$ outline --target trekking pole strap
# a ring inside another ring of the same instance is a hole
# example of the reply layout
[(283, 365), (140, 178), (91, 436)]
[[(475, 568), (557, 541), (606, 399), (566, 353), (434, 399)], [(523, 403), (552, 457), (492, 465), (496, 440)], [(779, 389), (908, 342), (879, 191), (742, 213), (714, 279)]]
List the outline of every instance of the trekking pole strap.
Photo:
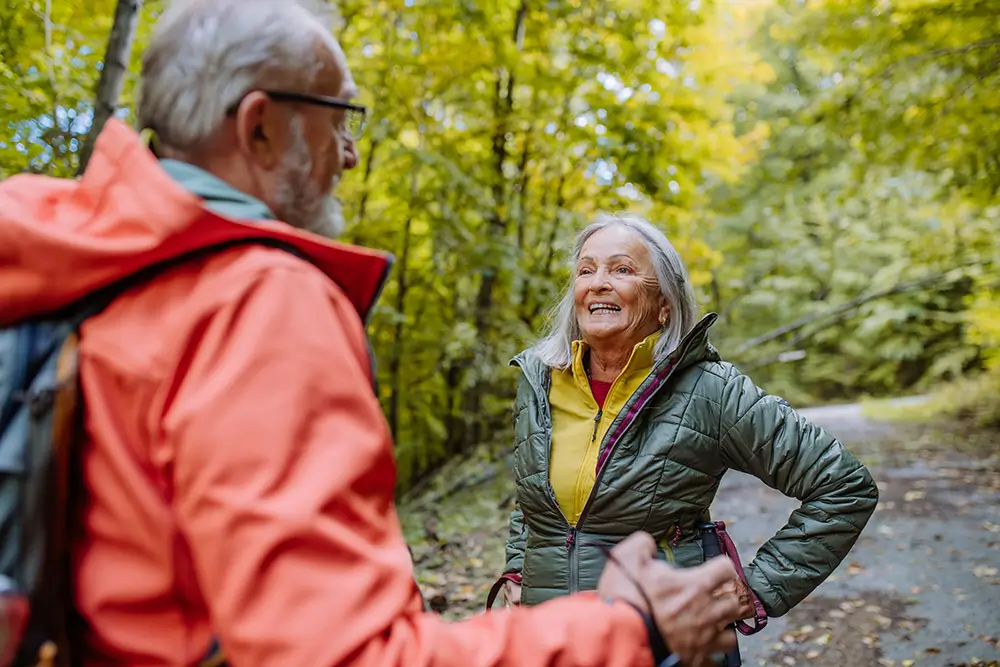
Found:
[(762, 630), (767, 625), (768, 617), (765, 609), (757, 596), (749, 586), (736, 546), (727, 531), (725, 522), (718, 521), (713, 523), (715, 532), (718, 538), (721, 551), (732, 563), (740, 579), (749, 593), (752, 601), (754, 612), (754, 626), (752, 626), (743, 620), (736, 621), (736, 629), (745, 636), (750, 636)]

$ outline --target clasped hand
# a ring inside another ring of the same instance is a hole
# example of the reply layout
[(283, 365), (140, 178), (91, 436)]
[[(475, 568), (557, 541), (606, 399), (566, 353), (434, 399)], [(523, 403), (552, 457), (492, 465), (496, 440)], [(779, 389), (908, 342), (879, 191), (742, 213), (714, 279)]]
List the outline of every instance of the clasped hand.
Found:
[(626, 600), (645, 612), (653, 619), (671, 652), (676, 653), (685, 667), (704, 667), (712, 665), (712, 656), (729, 650), (736, 644), (736, 635), (731, 626), (736, 620), (746, 617), (749, 597), (732, 564), (725, 557), (718, 557), (694, 568), (676, 568), (654, 558), (657, 545), (648, 533), (635, 533), (615, 547), (599, 583), (598, 592), (605, 597)]

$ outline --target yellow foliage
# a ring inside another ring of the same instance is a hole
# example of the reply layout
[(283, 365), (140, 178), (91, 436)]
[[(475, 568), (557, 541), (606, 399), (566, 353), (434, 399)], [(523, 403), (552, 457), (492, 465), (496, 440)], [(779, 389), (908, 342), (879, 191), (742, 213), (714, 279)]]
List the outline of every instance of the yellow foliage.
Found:
[(969, 341), (981, 347), (985, 360), (990, 367), (1000, 369), (1000, 298), (992, 291), (983, 291), (974, 296), (971, 306), (967, 312), (967, 334)]

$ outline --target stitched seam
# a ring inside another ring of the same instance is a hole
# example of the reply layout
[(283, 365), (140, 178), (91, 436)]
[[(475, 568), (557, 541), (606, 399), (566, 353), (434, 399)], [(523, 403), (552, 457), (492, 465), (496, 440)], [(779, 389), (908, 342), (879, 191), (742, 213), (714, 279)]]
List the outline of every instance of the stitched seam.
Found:
[[(667, 465), (668, 458), (665, 457), (660, 467), (660, 471), (654, 487), (654, 498), (655, 496), (655, 490), (659, 489), (662, 482), (665, 469)], [(646, 516), (642, 523), (643, 526), (647, 525), (654, 509), (654, 506), (659, 504), (651, 501)]]
[(725, 414), (725, 399), (727, 390), (731, 382), (731, 377), (726, 377), (724, 380), (722, 399), (720, 405), (722, 408), (719, 412), (719, 421), (717, 430), (718, 438), (718, 445), (721, 453), (723, 435), (722, 430), (722, 421)]
[(853, 528), (860, 533), (864, 527), (858, 525), (843, 515), (834, 515), (821, 508), (814, 505), (810, 502), (807, 506), (812, 510), (823, 515), (822, 517), (822, 521), (827, 524), (834, 524), (838, 523), (845, 524)]
[(804, 527), (800, 526), (794, 526), (803, 536), (820, 544), (834, 559), (838, 564), (843, 560), (825, 541), (824, 536), (807, 533)]
[(715, 440), (716, 438), (709, 434), (699, 430), (678, 420), (674, 421), (661, 420), (657, 421), (652, 421), (648, 423), (653, 424), (675, 426), (686, 429), (691, 432), (702, 436), (709, 440)]
[(764, 568), (754, 562), (756, 572), (759, 574), (771, 595), (779, 600), (787, 607), (791, 606), (784, 597), (779, 593), (770, 580)]

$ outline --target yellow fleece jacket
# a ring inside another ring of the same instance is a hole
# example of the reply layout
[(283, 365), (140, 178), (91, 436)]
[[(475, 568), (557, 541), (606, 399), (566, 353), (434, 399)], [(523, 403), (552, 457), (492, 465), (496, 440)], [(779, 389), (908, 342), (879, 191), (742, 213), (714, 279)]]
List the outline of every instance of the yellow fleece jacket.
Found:
[(550, 479), (558, 502), (569, 523), (575, 526), (591, 493), (595, 482), (601, 442), (623, 406), (648, 376), (653, 366), (653, 353), (660, 334), (656, 332), (635, 346), (625, 367), (612, 384), (602, 410), (598, 405), (591, 390), (584, 363), (587, 346), (582, 340), (573, 342), (573, 358), (571, 367), (564, 370), (552, 369), (549, 397), (553, 428), (550, 465)]

